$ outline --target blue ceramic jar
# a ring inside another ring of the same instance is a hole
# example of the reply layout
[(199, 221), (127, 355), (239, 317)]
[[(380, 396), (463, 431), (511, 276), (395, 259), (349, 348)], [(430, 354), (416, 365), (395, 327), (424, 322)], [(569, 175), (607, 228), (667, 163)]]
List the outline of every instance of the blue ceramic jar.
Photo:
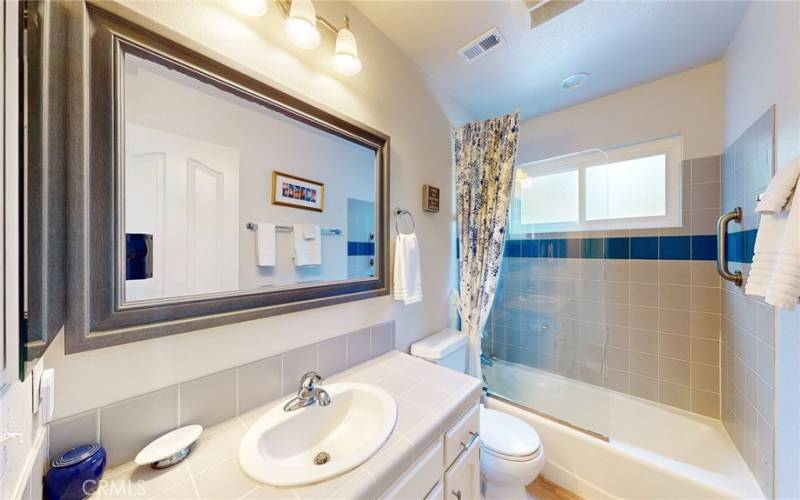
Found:
[(91, 443), (74, 448), (66, 452), (52, 462), (51, 467), (45, 476), (44, 483), (44, 494), (46, 500), (80, 500), (86, 498), (96, 491), (106, 466), (106, 452), (98, 443)]

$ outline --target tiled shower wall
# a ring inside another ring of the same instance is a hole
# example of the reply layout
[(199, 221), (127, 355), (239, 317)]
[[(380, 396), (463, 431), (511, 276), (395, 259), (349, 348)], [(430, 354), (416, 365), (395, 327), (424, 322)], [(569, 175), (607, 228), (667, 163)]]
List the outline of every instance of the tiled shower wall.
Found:
[(720, 156), (685, 161), (683, 167), (683, 227), (670, 229), (537, 235), (535, 240), (507, 240), (500, 283), (488, 327), (485, 350), (500, 359), (512, 361), (717, 418), (720, 414), (720, 354), (721, 296), (720, 281), (715, 269), (716, 249), (715, 225), (720, 211)]
[[(757, 298), (745, 296), (742, 289), (727, 281), (723, 289), (722, 314), (722, 421), (767, 498), (772, 498), (774, 470), (774, 428), (773, 424), (774, 376), (774, 308)], [(744, 214), (741, 225), (732, 224), (729, 240), (731, 270), (741, 270), (746, 277), (752, 260), (755, 235), (759, 220), (754, 211), (757, 196), (764, 190), (774, 172), (773, 110), (766, 113), (725, 151), (722, 163), (722, 209), (728, 211), (741, 206)]]
[(180, 426), (198, 424), (209, 427), (245, 413), (280, 397), (295, 392), (303, 374), (313, 369), (325, 377), (390, 351), (395, 347), (394, 322), (388, 322), (340, 336), (187, 382), (62, 419), (52, 423), (50, 429), (49, 449), (51, 459), (80, 444), (99, 442), (107, 451), (108, 467), (114, 467), (133, 459), (137, 452), (154, 439)]

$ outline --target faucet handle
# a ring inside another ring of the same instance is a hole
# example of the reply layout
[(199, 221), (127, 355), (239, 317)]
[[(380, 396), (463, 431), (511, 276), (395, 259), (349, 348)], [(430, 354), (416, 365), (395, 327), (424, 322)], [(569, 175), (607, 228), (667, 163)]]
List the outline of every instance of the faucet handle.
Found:
[(301, 376), (300, 391), (313, 391), (316, 385), (320, 383), (325, 379), (314, 371), (310, 371)]

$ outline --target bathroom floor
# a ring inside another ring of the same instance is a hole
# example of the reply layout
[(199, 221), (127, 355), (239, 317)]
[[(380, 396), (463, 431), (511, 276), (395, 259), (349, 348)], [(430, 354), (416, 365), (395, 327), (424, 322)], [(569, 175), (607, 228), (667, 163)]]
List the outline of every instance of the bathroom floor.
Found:
[(526, 489), (534, 500), (581, 500), (581, 498), (573, 493), (549, 481), (540, 475), (535, 481), (528, 485)]

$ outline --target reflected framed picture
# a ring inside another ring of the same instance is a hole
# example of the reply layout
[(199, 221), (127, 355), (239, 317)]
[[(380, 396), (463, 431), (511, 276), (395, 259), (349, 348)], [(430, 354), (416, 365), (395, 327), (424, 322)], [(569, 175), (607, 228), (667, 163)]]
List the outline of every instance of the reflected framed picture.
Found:
[(324, 205), (324, 184), (319, 182), (276, 171), (273, 171), (272, 182), (272, 204), (317, 211), (322, 212)]

